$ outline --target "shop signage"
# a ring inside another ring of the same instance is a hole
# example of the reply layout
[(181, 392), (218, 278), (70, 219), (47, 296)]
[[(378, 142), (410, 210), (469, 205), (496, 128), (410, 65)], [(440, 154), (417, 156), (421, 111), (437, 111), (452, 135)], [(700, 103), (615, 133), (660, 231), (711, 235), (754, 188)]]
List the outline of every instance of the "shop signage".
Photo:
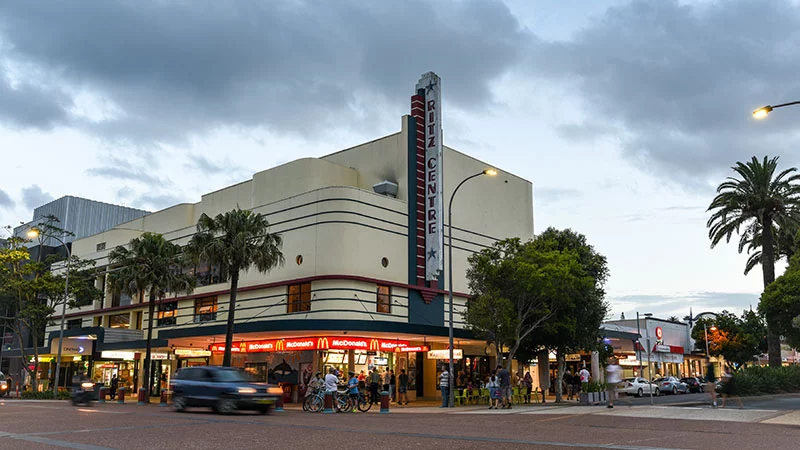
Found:
[(135, 352), (115, 351), (101, 351), (101, 359), (116, 359), (129, 360), (131, 361), (135, 359)]
[[(345, 337), (316, 337), (246, 341), (234, 345), (231, 350), (232, 353), (249, 353), (318, 350), (355, 350), (378, 351), (394, 351), (398, 348), (408, 347), (409, 341), (391, 340), (343, 336)], [(225, 348), (224, 344), (213, 344), (209, 347), (211, 352), (220, 353), (224, 352)]]
[[(93, 349), (94, 341), (89, 339), (65, 338), (62, 345), (62, 355), (84, 355), (91, 354)], [(58, 353), (59, 338), (56, 338), (51, 341), (50, 353), (54, 354)]]
[(659, 326), (658, 325), (655, 329), (655, 335), (658, 340), (664, 339), (663, 338), (663, 329)]
[(170, 358), (169, 357), (168, 353), (157, 353), (153, 352), (152, 354), (151, 352), (151, 360), (167, 360)]
[(430, 350), (429, 346), (424, 345), (426, 346), (416, 346), (400, 347), (396, 347), (394, 350), (395, 353), (408, 352), (408, 353), (417, 352), (427, 352)]
[(441, 79), (434, 72), (428, 72), (422, 76), (417, 84), (417, 90), (424, 89), (425, 101), (425, 140), (424, 144), (425, 152), (425, 210), (426, 280), (432, 281), (437, 280), (439, 275), (443, 270), (444, 261), (443, 216), (442, 147), (441, 106)]
[(206, 357), (211, 356), (211, 351), (207, 350), (193, 349), (175, 349), (174, 352), (175, 355), (181, 357)]
[(656, 345), (655, 347), (655, 351), (658, 352), (663, 352), (668, 353), (671, 351), (670, 346), (666, 345)]
[[(442, 350), (431, 350), (427, 352), (427, 359), (450, 359), (450, 349), (444, 349)], [(453, 349), (453, 359), (458, 360), (463, 358), (463, 349)]]
[[(46, 357), (40, 356), (39, 358), (39, 362), (52, 362), (54, 359), (54, 357)], [(35, 356), (31, 356), (29, 361), (30, 363), (34, 363), (36, 358)]]
[(388, 365), (388, 358), (385, 358), (375, 357), (373, 360), (374, 365), (378, 365), (383, 366)]

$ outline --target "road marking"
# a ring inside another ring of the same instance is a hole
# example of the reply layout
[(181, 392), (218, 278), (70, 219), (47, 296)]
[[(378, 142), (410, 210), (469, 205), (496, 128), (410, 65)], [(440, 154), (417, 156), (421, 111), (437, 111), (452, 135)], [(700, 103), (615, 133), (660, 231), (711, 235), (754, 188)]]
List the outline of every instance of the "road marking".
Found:
[(50, 445), (55, 446), (80, 450), (115, 450), (108, 447), (97, 446), (89, 444), (78, 443), (35, 436), (27, 435), (21, 435), (9, 433), (0, 434), (0, 438), (13, 439)]

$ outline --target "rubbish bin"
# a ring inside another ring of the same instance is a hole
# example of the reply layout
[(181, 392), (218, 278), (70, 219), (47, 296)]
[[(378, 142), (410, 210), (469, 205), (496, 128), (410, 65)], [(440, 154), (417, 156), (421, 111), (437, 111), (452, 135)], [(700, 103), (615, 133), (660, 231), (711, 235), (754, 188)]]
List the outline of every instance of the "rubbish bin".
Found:
[(95, 383), (94, 385), (93, 392), (93, 396), (92, 400), (99, 400), (100, 395), (100, 390), (103, 386), (104, 388), (104, 383)]

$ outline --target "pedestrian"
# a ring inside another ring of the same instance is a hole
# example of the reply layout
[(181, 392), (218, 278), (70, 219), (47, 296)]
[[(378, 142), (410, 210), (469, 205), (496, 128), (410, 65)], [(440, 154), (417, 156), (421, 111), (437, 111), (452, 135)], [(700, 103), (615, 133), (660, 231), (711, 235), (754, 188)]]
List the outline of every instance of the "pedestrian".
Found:
[(503, 409), (512, 409), (512, 398), (513, 392), (511, 384), (511, 375), (508, 370), (501, 365), (497, 365), (497, 376), (500, 386), (502, 402), (503, 402)]
[(570, 370), (566, 369), (564, 376), (564, 380), (567, 386), (567, 400), (572, 400), (574, 396), (574, 380)]
[(395, 391), (396, 385), (396, 377), (393, 370), (389, 370), (389, 388), (390, 398), (391, 402), (396, 402), (396, 395)]
[(533, 379), (530, 373), (526, 371), (522, 381), (525, 389), (525, 403), (528, 404), (530, 403), (531, 394), (533, 387)]
[(329, 367), (329, 373), (325, 376), (324, 383), (324, 387), (326, 392), (331, 392), (334, 407), (334, 411), (338, 410), (337, 409), (337, 389), (339, 380), (336, 374), (337, 370), (333, 367)]
[(370, 400), (372, 404), (378, 403), (379, 399), (379, 388), (381, 377), (376, 368), (371, 372), (370, 377), (370, 395), (371, 399)]
[(496, 370), (491, 373), (488, 383), (486, 385), (489, 390), (489, 396), (490, 394), (489, 402), (490, 404), (489, 409), (499, 409), (499, 405), (501, 397), (500, 386), (496, 374)]
[(390, 384), (390, 375), (389, 370), (385, 370), (383, 374), (382, 375), (382, 382), (383, 380), (382, 387), (382, 392), (389, 392)]
[(118, 387), (119, 385), (119, 380), (116, 374), (114, 375), (113, 375), (110, 381), (110, 400), (114, 400), (116, 396)]
[(617, 388), (622, 379), (622, 368), (617, 363), (617, 358), (611, 358), (610, 363), (606, 368), (607, 373), (606, 382), (607, 382), (608, 408), (613, 408), (615, 399), (617, 398)]
[(398, 387), (399, 399), (399, 405), (407, 405), (408, 403), (407, 391), (409, 378), (407, 374), (405, 369), (402, 369), (398, 378), (399, 383)]
[(356, 376), (354, 371), (349, 371), (348, 375), (349, 377), (347, 384), (348, 391), (349, 395), (348, 401), (352, 407), (351, 411), (354, 412), (358, 411), (358, 400), (359, 394), (358, 383), (358, 379)]
[(579, 373), (579, 378), (581, 385), (581, 391), (585, 391), (587, 386), (586, 386), (589, 382), (591, 380), (591, 376), (589, 372), (586, 368), (584, 365)]
[(717, 408), (716, 387), (715, 383), (716, 381), (716, 377), (715, 366), (711, 363), (710, 358), (706, 357), (706, 389), (709, 393), (711, 398), (711, 402), (712, 408)]
[(359, 388), (362, 391), (366, 389), (366, 376), (363, 370), (361, 370), (358, 376)]
[(442, 403), (441, 407), (445, 408), (449, 407), (450, 388), (454, 381), (452, 376), (446, 367), (441, 373), (439, 377), (439, 384), (442, 397)]
[(722, 401), (720, 407), (724, 408), (726, 404), (728, 398), (735, 398), (739, 404), (739, 408), (743, 410), (743, 404), (740, 396), (739, 396), (734, 377), (731, 372), (729, 367), (725, 367), (724, 375), (721, 377), (722, 385), (721, 391)]

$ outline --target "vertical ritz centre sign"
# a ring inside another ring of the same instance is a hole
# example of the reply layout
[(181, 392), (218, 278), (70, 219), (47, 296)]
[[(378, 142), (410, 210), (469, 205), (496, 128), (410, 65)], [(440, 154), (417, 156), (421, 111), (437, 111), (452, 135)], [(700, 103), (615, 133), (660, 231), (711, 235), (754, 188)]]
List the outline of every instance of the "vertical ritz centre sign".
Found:
[(424, 104), (425, 110), (424, 122), (425, 130), (425, 139), (424, 143), (425, 153), (425, 248), (425, 279), (429, 281), (436, 281), (444, 269), (443, 208), (442, 157), (443, 150), (442, 141), (441, 112), (441, 78), (433, 72), (428, 72), (421, 77), (417, 85), (417, 90), (423, 90), (425, 100)]

